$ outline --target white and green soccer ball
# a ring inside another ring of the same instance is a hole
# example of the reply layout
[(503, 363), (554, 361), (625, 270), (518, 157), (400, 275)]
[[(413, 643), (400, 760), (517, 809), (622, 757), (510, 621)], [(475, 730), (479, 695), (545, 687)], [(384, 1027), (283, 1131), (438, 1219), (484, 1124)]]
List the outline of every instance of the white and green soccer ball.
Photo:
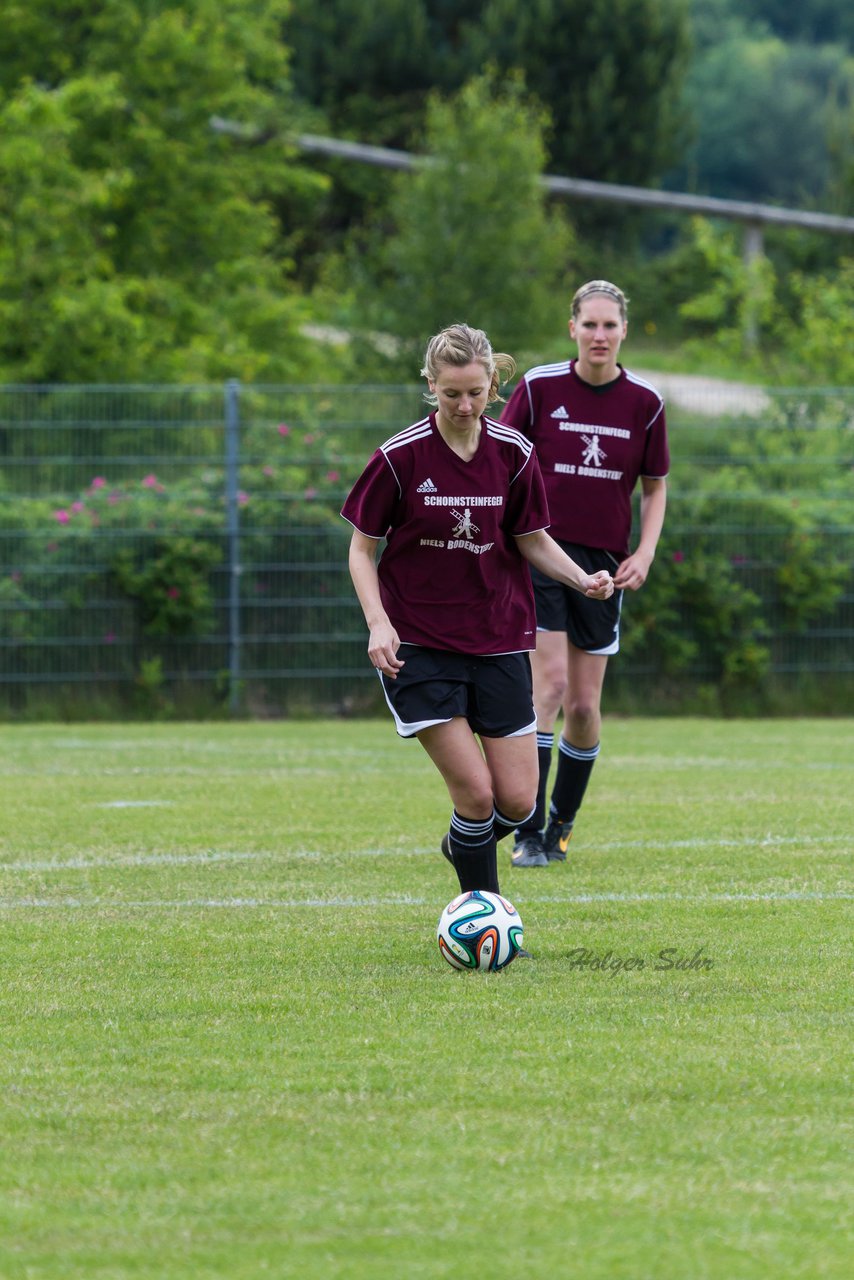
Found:
[(460, 894), (445, 907), (438, 922), (437, 939), (441, 955), (455, 969), (493, 971), (502, 970), (516, 958), (522, 945), (523, 928), (521, 919), (514, 905), (501, 895), (483, 890), (472, 890)]

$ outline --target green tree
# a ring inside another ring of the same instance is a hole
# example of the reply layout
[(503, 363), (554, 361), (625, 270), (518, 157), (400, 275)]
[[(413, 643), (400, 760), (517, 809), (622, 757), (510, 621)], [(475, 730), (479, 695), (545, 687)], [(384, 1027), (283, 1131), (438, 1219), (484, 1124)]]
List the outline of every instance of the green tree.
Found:
[(370, 141), (406, 146), (419, 126), (429, 90), (452, 92), (492, 64), (504, 75), (517, 70), (550, 116), (554, 127), (547, 141), (547, 164), (564, 174), (647, 184), (679, 158), (682, 133), (679, 115), (679, 95), (688, 53), (688, 20), (685, 0), (614, 0), (604, 9), (577, 0), (474, 0), (463, 8), (449, 0), (328, 0), (322, 7), (309, 0), (294, 0), (294, 13), (285, 30), (294, 52), (294, 82), (305, 100), (323, 109), (332, 127)]
[[(699, 260), (703, 267), (684, 274), (695, 281), (693, 294), (678, 307), (689, 334), (683, 350), (697, 358), (723, 355), (742, 376), (747, 372), (775, 383), (816, 387), (854, 386), (854, 258), (842, 258), (837, 268), (823, 271), (792, 271), (786, 281), (785, 298), (779, 273), (771, 259), (762, 255), (746, 263), (736, 234), (699, 217), (692, 222), (693, 244), (680, 251), (683, 260)], [(676, 254), (670, 263), (674, 275), (680, 270)], [(759, 340), (754, 350), (748, 340), (752, 333)]]
[[(314, 131), (402, 150), (413, 148), (422, 133), (427, 101), (431, 92), (452, 93), (480, 69), (471, 63), (467, 34), (477, 22), (486, 0), (470, 0), (463, 16), (456, 0), (326, 0), (294, 0), (283, 33), (292, 54), (291, 68), (295, 92), (304, 106), (317, 112)], [(314, 283), (331, 245), (340, 248), (356, 224), (367, 223), (388, 202), (388, 171), (345, 160), (309, 159), (309, 164), (332, 177), (331, 189), (299, 263), (306, 282)]]
[(459, 319), (486, 329), (496, 345), (517, 355), (555, 331), (565, 306), (571, 236), (559, 213), (548, 213), (540, 180), (544, 155), (542, 136), (544, 121), (538, 109), (526, 101), (519, 82), (505, 81), (497, 94), (489, 79), (481, 76), (450, 100), (435, 96), (429, 104), (425, 148), (431, 161), (418, 171), (399, 177), (389, 210), (393, 229), (382, 258), (386, 274), (378, 287), (384, 304), (384, 327), (397, 335), (407, 353), (420, 350), (430, 334)]
[(683, 165), (669, 178), (672, 185), (692, 188), (722, 197), (799, 205), (818, 204), (834, 179), (842, 137), (838, 123), (839, 116), (849, 121), (854, 94), (854, 63), (839, 47), (791, 45), (772, 35), (750, 37), (736, 27), (727, 37), (703, 50), (694, 62), (685, 87), (684, 111), (694, 120), (695, 135)]
[(282, 233), (272, 202), (285, 193), (308, 214), (321, 186), (285, 146), (244, 148), (210, 130), (214, 113), (257, 124), (279, 115), (288, 99), (287, 58), (278, 34), (288, 0), (189, 0), (185, 3), (90, 0), (71, 8), (48, 0), (27, 0), (3, 23), (0, 92), (0, 372), (7, 380), (38, 381), (181, 380), (231, 375), (251, 379), (287, 378), (311, 369), (311, 345), (301, 332), (306, 306), (290, 283), (295, 240)]
[(800, 323), (790, 330), (790, 358), (796, 361), (805, 383), (812, 385), (831, 385), (854, 386), (854, 258), (844, 259), (838, 272), (828, 276), (809, 277), (801, 275), (795, 278), (795, 287), (800, 303)]
[(490, 0), (471, 40), (473, 62), (489, 59), (501, 70), (520, 69), (527, 85), (549, 112), (553, 128), (547, 140), (548, 168), (554, 173), (597, 180), (651, 186), (680, 158), (686, 140), (680, 97), (689, 54), (687, 5), (681, 0), (613, 0), (606, 6), (592, 6), (583, 0), (529, 0), (522, 6), (515, 0)]
[(788, 0), (734, 0), (736, 7), (753, 17), (765, 21), (774, 32), (790, 40), (801, 40), (817, 43), (846, 43), (850, 52), (854, 47), (854, 10), (848, 0), (801, 0), (797, 5)]
[(749, 261), (745, 260), (738, 235), (729, 227), (722, 230), (704, 218), (694, 218), (693, 223), (694, 251), (699, 254), (704, 267), (704, 287), (679, 307), (681, 316), (695, 332), (699, 329), (704, 335), (699, 346), (718, 349), (736, 363), (746, 355), (752, 344), (762, 339), (776, 336), (776, 327), (781, 319), (776, 303), (776, 277), (773, 266), (767, 257), (761, 254)]
[[(293, 14), (284, 31), (293, 53), (294, 82), (302, 100), (320, 111), (327, 129), (338, 135), (413, 151), (419, 147), (429, 92), (451, 94), (492, 65), (504, 78), (518, 72), (552, 121), (544, 135), (544, 169), (554, 173), (649, 186), (681, 159), (685, 144), (680, 97), (688, 50), (686, 0), (613, 0), (604, 10), (577, 0), (475, 0), (463, 7), (455, 0), (327, 0), (321, 7), (312, 0), (294, 0)], [(388, 186), (386, 172), (325, 162), (325, 170), (334, 173), (334, 190), (315, 239), (342, 240), (354, 223), (366, 221), (384, 206)], [(615, 205), (594, 211), (599, 237), (604, 223), (622, 226), (627, 219)], [(588, 206), (576, 204), (572, 215), (580, 222), (590, 221)]]
[(327, 0), (322, 5), (306, 0), (294, 0), (291, 15), (284, 27), (286, 41), (293, 51), (292, 73), (296, 92), (307, 102), (321, 109), (330, 128), (338, 135), (404, 148), (423, 118), (426, 98), (431, 88), (453, 88), (459, 85), (457, 68), (442, 61), (443, 41), (429, 12), (434, 6), (421, 0)]

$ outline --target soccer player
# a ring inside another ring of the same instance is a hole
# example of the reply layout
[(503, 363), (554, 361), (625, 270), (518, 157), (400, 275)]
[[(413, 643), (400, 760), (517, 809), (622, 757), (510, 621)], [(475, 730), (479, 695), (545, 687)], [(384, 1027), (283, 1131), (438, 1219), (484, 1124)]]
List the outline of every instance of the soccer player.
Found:
[(453, 805), (450, 827), (440, 846), (457, 873), (461, 890), (499, 891), (496, 841), (529, 819), (535, 801), (538, 771), (529, 653), (536, 644), (536, 623), (529, 564), (590, 599), (606, 600), (615, 590), (607, 567), (588, 574), (545, 532), (549, 519), (543, 482), (533, 446), (521, 433), (486, 416), (486, 406), (497, 399), (501, 373), (511, 377), (515, 367), (511, 357), (493, 351), (485, 332), (457, 323), (434, 336), (427, 346), (423, 369), (434, 410), (378, 447), (348, 495), (341, 514), (353, 527), (349, 556), (350, 573), (369, 629), (368, 656), (378, 672), (399, 736), (417, 738), (443, 777)]
[[(582, 284), (573, 297), (568, 332), (577, 345), (577, 359), (532, 368), (515, 387), (500, 421), (519, 430), (535, 445), (547, 491), (552, 533), (561, 547), (590, 574), (609, 568), (617, 591), (605, 603), (570, 591), (533, 567), (538, 635), (532, 662), (540, 785), (534, 814), (518, 827), (511, 862), (517, 867), (534, 867), (565, 859), (574, 823), (599, 751), (602, 690), (608, 658), (619, 650), (622, 591), (640, 589), (649, 574), (664, 520), (669, 456), (663, 399), (651, 385), (622, 367), (617, 359), (627, 331), (627, 298), (617, 286), (601, 279)], [(563, 716), (555, 780), (546, 816), (546, 800), (557, 716), (562, 708)], [(636, 550), (631, 551), (632, 495), (639, 479), (641, 487), (639, 535)]]

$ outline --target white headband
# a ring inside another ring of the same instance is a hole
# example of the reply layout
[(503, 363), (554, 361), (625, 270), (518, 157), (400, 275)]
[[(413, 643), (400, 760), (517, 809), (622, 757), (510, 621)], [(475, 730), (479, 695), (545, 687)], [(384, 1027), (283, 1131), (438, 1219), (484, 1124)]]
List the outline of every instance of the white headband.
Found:
[(575, 301), (578, 303), (588, 296), (595, 294), (604, 294), (613, 298), (622, 305), (623, 303), (623, 296), (616, 287), (606, 282), (599, 283), (594, 282), (589, 285), (584, 287), (576, 296)]

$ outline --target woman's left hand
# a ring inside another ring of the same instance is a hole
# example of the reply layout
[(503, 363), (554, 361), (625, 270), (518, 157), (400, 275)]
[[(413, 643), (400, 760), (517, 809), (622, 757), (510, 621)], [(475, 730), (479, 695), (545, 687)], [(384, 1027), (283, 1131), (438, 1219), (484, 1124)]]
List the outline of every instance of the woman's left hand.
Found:
[(638, 551), (624, 559), (618, 567), (615, 574), (615, 586), (619, 589), (638, 590), (645, 583), (651, 562), (649, 558)]

